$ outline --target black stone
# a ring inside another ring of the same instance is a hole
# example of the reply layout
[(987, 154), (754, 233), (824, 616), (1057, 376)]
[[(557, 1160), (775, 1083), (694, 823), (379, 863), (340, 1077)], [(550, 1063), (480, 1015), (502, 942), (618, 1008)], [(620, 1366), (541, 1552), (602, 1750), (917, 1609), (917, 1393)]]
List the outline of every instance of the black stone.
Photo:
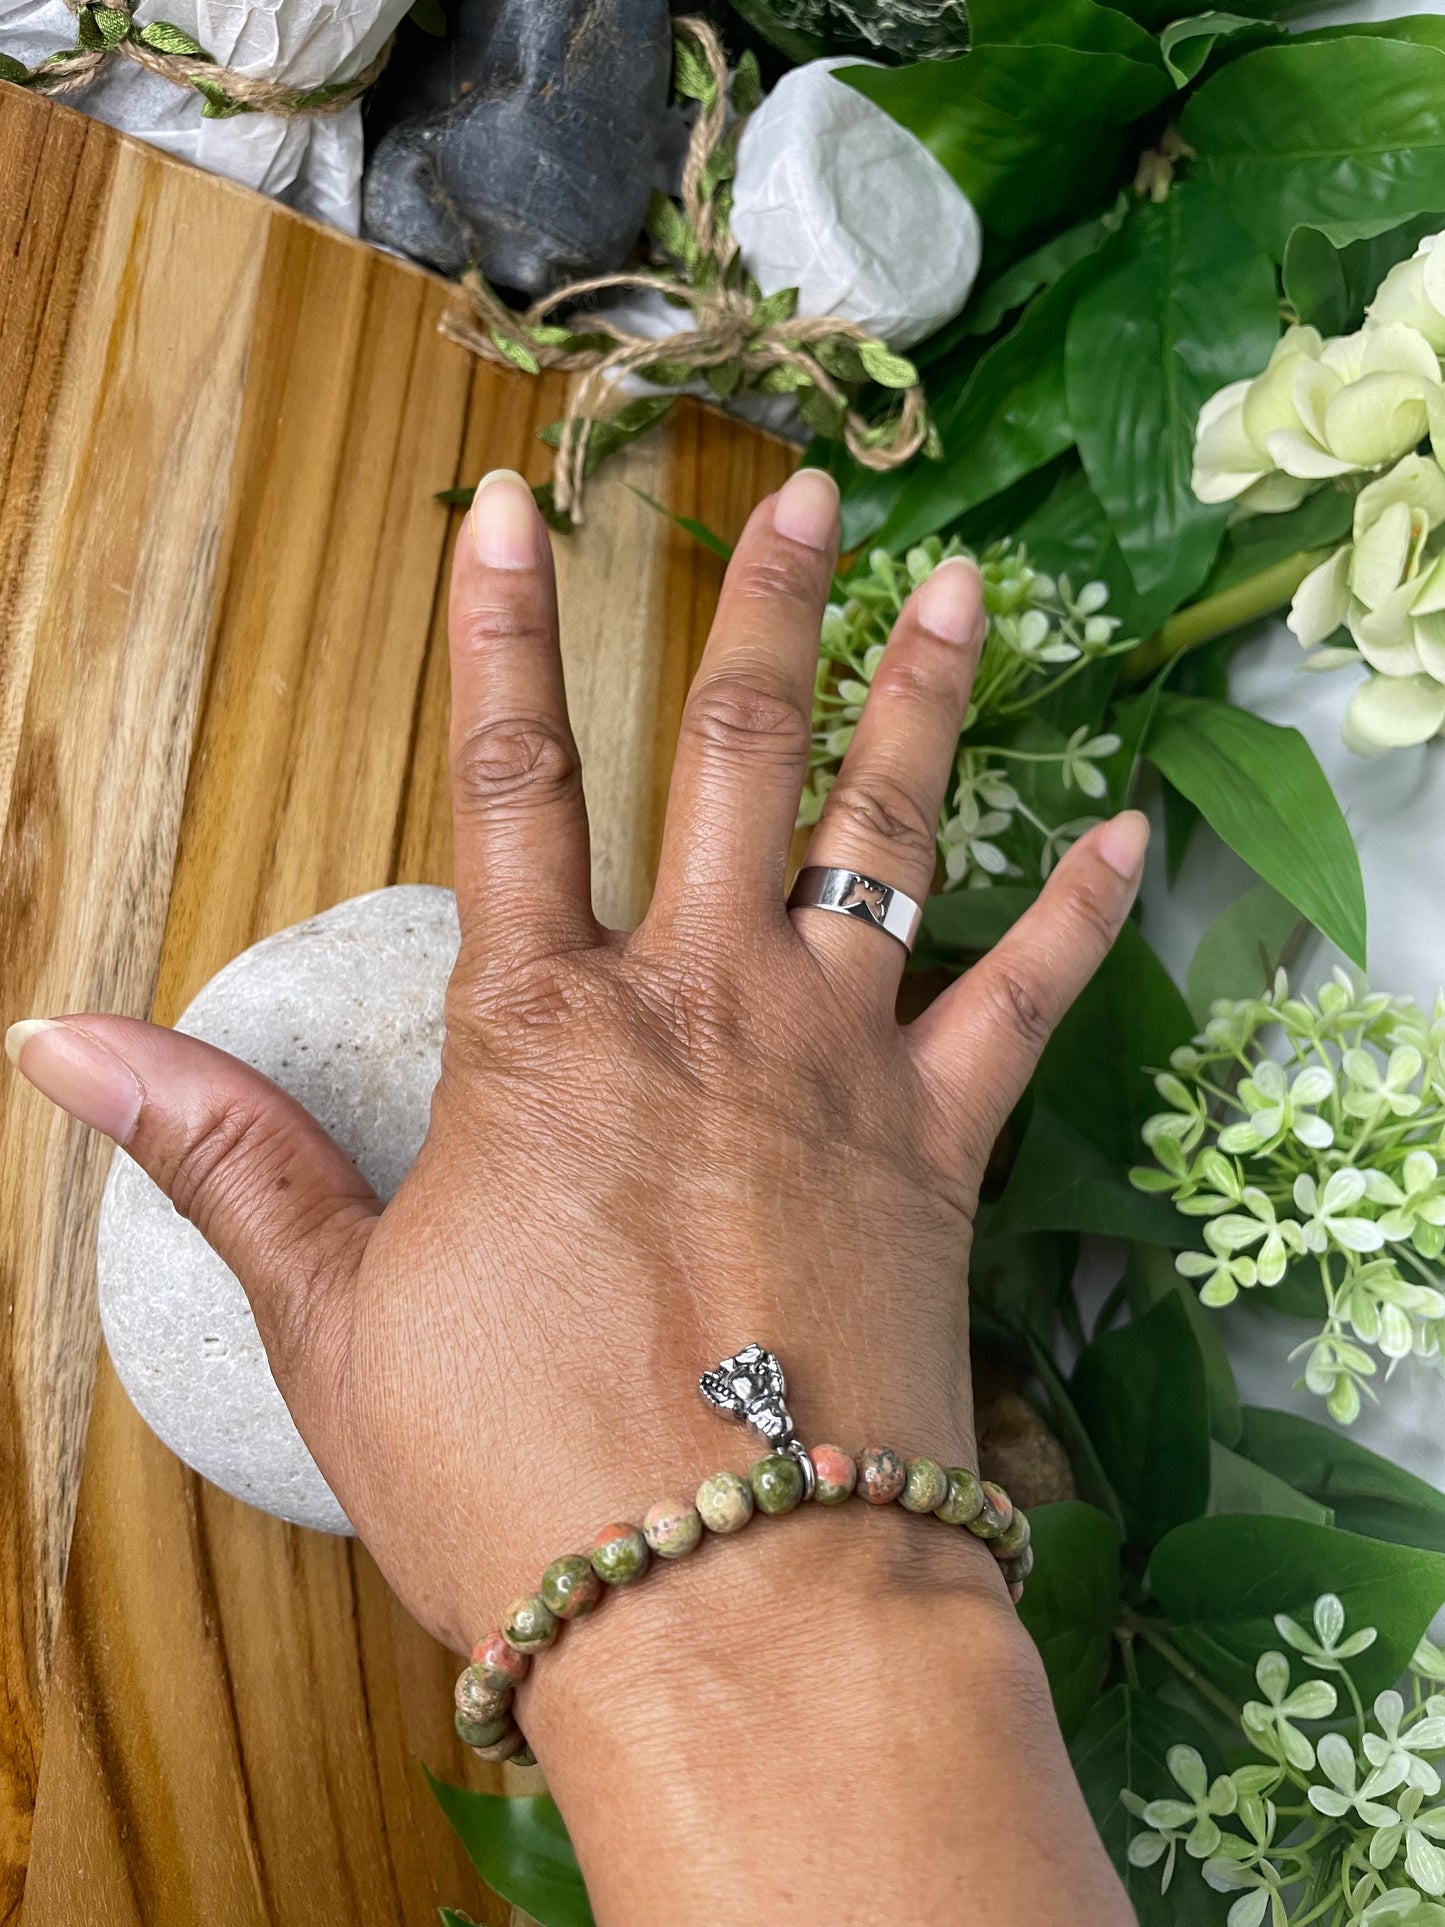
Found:
[(673, 49), (667, 0), (461, 0), (446, 40), (418, 46), (419, 36), (409, 35), (405, 66), (390, 76), (382, 111), (397, 117), (374, 149), (363, 182), (363, 226), (367, 237), (454, 275), (474, 257), (495, 286), (534, 297), (571, 279), (615, 269), (626, 257), (642, 226), (667, 117)]

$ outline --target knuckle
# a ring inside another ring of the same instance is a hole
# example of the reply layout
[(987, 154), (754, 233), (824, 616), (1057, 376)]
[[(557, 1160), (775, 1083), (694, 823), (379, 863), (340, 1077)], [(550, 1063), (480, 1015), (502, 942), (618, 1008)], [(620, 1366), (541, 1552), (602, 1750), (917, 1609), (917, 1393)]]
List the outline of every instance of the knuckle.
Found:
[(244, 1189), (263, 1190), (282, 1175), (278, 1139), (261, 1107), (244, 1099), (230, 1099), (210, 1114), (197, 1131), (192, 1132), (163, 1178), (174, 1208), (210, 1241), (210, 1229)]
[(735, 566), (734, 588), (743, 604), (774, 604), (780, 601), (813, 603), (819, 595), (818, 578), (822, 557), (787, 550), (781, 545), (742, 559)]
[(492, 599), (478, 597), (462, 607), (457, 623), (459, 639), (470, 652), (479, 653), (505, 645), (539, 643), (542, 638), (534, 613), (526, 600), (513, 597)]
[(456, 746), (451, 764), (455, 791), (463, 805), (480, 808), (520, 797), (534, 803), (573, 797), (580, 786), (580, 761), (569, 731), (549, 719), (538, 717), (511, 717), (484, 722), (468, 731)]
[(1069, 906), (1070, 918), (1090, 948), (1101, 957), (1111, 948), (1118, 934), (1118, 919), (1099, 894), (1089, 887), (1080, 884), (1072, 890)]
[(1033, 1054), (1041, 1051), (1051, 1035), (1052, 1025), (1038, 991), (1013, 969), (1002, 967), (988, 975), (987, 984), (992, 1007), (1002, 1021)]
[(828, 795), (827, 814), (889, 848), (892, 852), (931, 874), (934, 867), (936, 824), (907, 785), (879, 770), (850, 775), (845, 771)]
[(687, 710), (686, 729), (705, 748), (725, 754), (770, 752), (788, 760), (806, 753), (810, 737), (810, 718), (793, 698), (750, 677), (732, 673), (717, 674), (695, 688)]

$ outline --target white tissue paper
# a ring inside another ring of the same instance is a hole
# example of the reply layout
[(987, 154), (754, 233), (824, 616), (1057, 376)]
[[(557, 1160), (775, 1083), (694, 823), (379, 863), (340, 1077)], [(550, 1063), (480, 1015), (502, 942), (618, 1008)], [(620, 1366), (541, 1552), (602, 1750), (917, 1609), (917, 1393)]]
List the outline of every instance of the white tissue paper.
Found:
[[(287, 118), (257, 113), (203, 120), (203, 97), (116, 54), (90, 87), (60, 97), (65, 103), (188, 161), (284, 201), (302, 212), (354, 234), (358, 229), (363, 146), (359, 103), (333, 116)], [(146, 0), (134, 10), (140, 25), (162, 18), (191, 34), (220, 64), (242, 74), (308, 87), (346, 79), (371, 62), (407, 11), (412, 0)], [(64, 0), (0, 0), (0, 49), (31, 66), (76, 42), (76, 18)]]
[(787, 73), (746, 123), (739, 145), (731, 221), (746, 264), (765, 295), (796, 285), (801, 314), (847, 317), (899, 350), (920, 342), (962, 309), (978, 272), (983, 238), (978, 217), (966, 196), (923, 144), (865, 96), (832, 76), (833, 67), (865, 65), (851, 58), (814, 61)]

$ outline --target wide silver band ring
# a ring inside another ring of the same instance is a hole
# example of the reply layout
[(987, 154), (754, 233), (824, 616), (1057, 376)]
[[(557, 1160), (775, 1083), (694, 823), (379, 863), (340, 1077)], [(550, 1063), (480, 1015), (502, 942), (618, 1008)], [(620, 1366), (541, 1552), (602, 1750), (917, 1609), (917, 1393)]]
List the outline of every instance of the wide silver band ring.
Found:
[(799, 872), (787, 901), (790, 909), (808, 908), (835, 912), (869, 924), (899, 941), (906, 951), (911, 951), (922, 919), (922, 906), (902, 891), (848, 869), (808, 865)]

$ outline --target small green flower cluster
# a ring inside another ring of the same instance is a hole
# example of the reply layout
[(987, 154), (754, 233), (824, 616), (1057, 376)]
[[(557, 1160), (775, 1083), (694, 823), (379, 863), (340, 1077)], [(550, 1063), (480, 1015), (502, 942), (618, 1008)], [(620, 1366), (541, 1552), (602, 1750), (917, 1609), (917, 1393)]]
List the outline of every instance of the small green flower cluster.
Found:
[(1393, 1689), (1379, 1694), (1368, 1715), (1346, 1665), (1376, 1641), (1372, 1626), (1347, 1635), (1340, 1598), (1328, 1593), (1315, 1600), (1312, 1630), (1279, 1613), (1273, 1621), (1281, 1637), (1310, 1669), (1339, 1677), (1352, 1714), (1315, 1738), (1300, 1724), (1336, 1720), (1341, 1694), (1329, 1679), (1310, 1677), (1292, 1685), (1290, 1658), (1277, 1650), (1259, 1658), (1255, 1676), (1264, 1698), (1244, 1705), (1240, 1724), (1260, 1759), (1210, 1780), (1200, 1752), (1189, 1746), (1171, 1747), (1166, 1762), (1181, 1797), (1144, 1801), (1127, 1789), (1120, 1798), (1145, 1828), (1129, 1841), (1128, 1860), (1139, 1869), (1162, 1864), (1163, 1889), (1171, 1884), (1181, 1846), (1215, 1891), (1239, 1894), (1228, 1912), (1228, 1927), (1301, 1927), (1305, 1921), (1327, 1927), (1409, 1921), (1412, 1927), (1445, 1927), (1445, 1807), (1437, 1762), (1445, 1753), (1445, 1692), (1445, 1654), (1423, 1639), (1408, 1671), (1409, 1700)]
[(1278, 1286), (1292, 1266), (1308, 1264), (1317, 1270), (1325, 1304), (1324, 1328), (1308, 1344), (1303, 1382), (1342, 1424), (1353, 1421), (1377, 1368), (1371, 1347), (1392, 1363), (1410, 1354), (1440, 1360), (1445, 1332), (1445, 1284), (1438, 1261), (1445, 1250), (1445, 992), (1428, 1020), (1414, 1002), (1359, 988), (1338, 969), (1313, 1000), (1291, 996), (1284, 971), (1262, 997), (1215, 1003), (1205, 1029), (1155, 1082), (1169, 1109), (1149, 1119), (1143, 1133), (1157, 1164), (1130, 1173), (1136, 1188), (1169, 1195), (1181, 1214), (1203, 1218), (1206, 1252), (1183, 1252), (1176, 1261), (1181, 1274), (1201, 1281), (1200, 1299), (1215, 1308), (1230, 1303), (1242, 1288)]
[(1100, 819), (1091, 814), (1052, 824), (1044, 820), (1009, 779), (1008, 765), (1053, 765), (1067, 788), (1098, 801), (1108, 788), (1097, 763), (1119, 748), (1119, 737), (1078, 727), (1060, 749), (1027, 748), (1003, 740), (1032, 709), (1091, 662), (1133, 648), (1134, 640), (1115, 641), (1119, 620), (1106, 614), (1107, 586), (1094, 580), (1075, 592), (1066, 576), (1055, 579), (1032, 567), (1024, 545), (1000, 541), (976, 555), (959, 541), (930, 536), (899, 561), (881, 548), (871, 553), (867, 570), (848, 579), (846, 600), (832, 603), (825, 614), (814, 704), (811, 764), (799, 816), (801, 826), (816, 822), (848, 748), (892, 627), (907, 597), (941, 562), (962, 555), (975, 562), (982, 580), (988, 628), (956, 761), (956, 786), (940, 821), (938, 842), (945, 889), (1024, 875), (997, 840), (1024, 823), (1035, 841), (1033, 863), (1041, 879), (1078, 836)]

